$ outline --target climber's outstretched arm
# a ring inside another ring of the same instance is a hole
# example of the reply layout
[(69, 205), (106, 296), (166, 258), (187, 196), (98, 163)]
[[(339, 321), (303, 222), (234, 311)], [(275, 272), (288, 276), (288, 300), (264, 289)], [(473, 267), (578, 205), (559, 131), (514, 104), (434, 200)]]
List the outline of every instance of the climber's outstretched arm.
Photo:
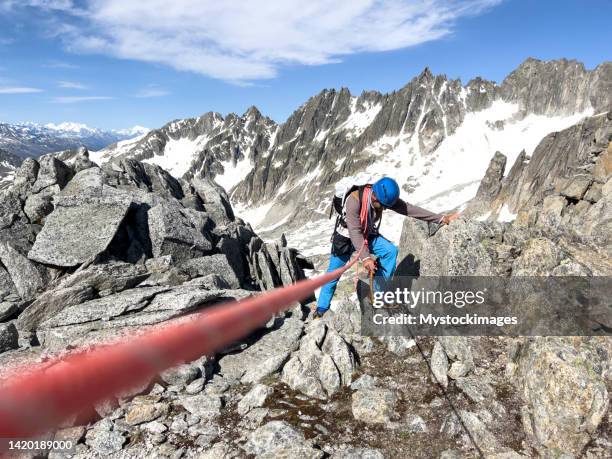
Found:
[(420, 207), (410, 204), (406, 202), (400, 198), (390, 209), (400, 214), (428, 222), (437, 223), (443, 223), (444, 215), (435, 213)]

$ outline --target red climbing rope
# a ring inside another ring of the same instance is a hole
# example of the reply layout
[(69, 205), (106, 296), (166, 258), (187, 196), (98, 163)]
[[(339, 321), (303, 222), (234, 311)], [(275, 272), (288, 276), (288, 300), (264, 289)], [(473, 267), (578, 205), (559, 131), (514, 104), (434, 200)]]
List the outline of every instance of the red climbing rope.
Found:
[[(369, 227), (370, 223), (369, 218), (371, 206), (371, 201), (372, 189), (370, 185), (367, 185), (363, 190), (362, 201), (360, 204), (360, 222), (364, 240), (363, 244), (364, 248), (368, 246), (368, 238), (370, 229)], [(355, 272), (353, 281), (355, 290), (357, 289), (360, 273), (360, 265), (358, 264)], [(362, 248), (359, 253), (364, 249)]]
[(208, 308), (204, 311), (151, 328), (140, 334), (115, 342), (80, 351), (17, 371), (5, 380), (0, 388), (0, 438), (25, 438), (53, 430), (67, 419), (114, 395), (146, 383), (162, 371), (181, 363), (194, 360), (204, 355), (211, 355), (262, 326), (275, 314), (287, 309), (295, 302), (306, 299), (318, 288), (330, 281), (339, 277), (357, 261), (358, 256), (342, 268), (243, 300), (230, 302)]
[(363, 191), (362, 201), (360, 205), (360, 221), (364, 238), (364, 244), (367, 245), (368, 243), (367, 241), (370, 230), (369, 226), (370, 224), (369, 217), (371, 206), (371, 200), (372, 190), (371, 186), (366, 186)]

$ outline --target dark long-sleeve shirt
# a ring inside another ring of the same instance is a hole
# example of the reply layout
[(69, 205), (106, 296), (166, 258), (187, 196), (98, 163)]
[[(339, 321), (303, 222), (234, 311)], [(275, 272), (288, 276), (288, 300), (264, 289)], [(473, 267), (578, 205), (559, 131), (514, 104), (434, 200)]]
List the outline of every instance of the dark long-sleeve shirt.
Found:
[[(362, 247), (364, 238), (363, 232), (360, 221), (360, 202), (357, 193), (351, 193), (346, 200), (345, 206), (346, 210), (346, 222), (349, 236), (354, 247), (357, 251)], [(428, 222), (438, 223), (442, 221), (443, 215), (437, 214), (417, 206), (412, 205), (399, 198), (394, 206), (389, 209), (402, 215), (411, 217)], [(362, 259), (371, 256), (366, 246), (361, 254)], [(374, 224), (378, 222), (382, 216), (382, 209), (376, 213)]]

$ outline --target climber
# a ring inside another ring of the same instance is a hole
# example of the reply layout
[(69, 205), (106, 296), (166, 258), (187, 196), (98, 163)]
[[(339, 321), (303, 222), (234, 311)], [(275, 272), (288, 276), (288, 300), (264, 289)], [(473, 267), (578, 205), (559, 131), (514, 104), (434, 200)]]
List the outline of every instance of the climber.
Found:
[[(360, 261), (364, 269), (370, 273), (374, 273), (374, 288), (380, 290), (383, 282), (391, 278), (396, 268), (397, 247), (378, 233), (383, 210), (390, 209), (400, 214), (428, 222), (447, 225), (459, 217), (459, 212), (449, 215), (440, 215), (410, 204), (399, 198), (400, 191), (397, 183), (393, 178), (385, 177), (372, 184), (354, 185), (345, 186), (346, 191), (337, 192), (333, 203), (338, 215), (331, 241), (332, 245), (328, 272), (344, 266), (349, 260), (352, 253), (363, 246), (360, 256)], [(320, 292), (314, 317), (320, 319), (328, 310), (338, 282), (337, 279), (323, 286)], [(376, 261), (372, 258), (372, 254), (378, 257)]]

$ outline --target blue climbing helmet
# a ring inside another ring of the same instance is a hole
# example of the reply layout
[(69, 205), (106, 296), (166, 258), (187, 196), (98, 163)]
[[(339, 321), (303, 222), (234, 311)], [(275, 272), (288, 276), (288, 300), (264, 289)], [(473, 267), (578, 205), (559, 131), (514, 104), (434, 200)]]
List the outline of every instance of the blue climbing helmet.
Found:
[(384, 207), (392, 207), (397, 201), (399, 197), (400, 191), (398, 183), (393, 179), (388, 177), (384, 177), (375, 182), (372, 189), (376, 197), (381, 203)]

